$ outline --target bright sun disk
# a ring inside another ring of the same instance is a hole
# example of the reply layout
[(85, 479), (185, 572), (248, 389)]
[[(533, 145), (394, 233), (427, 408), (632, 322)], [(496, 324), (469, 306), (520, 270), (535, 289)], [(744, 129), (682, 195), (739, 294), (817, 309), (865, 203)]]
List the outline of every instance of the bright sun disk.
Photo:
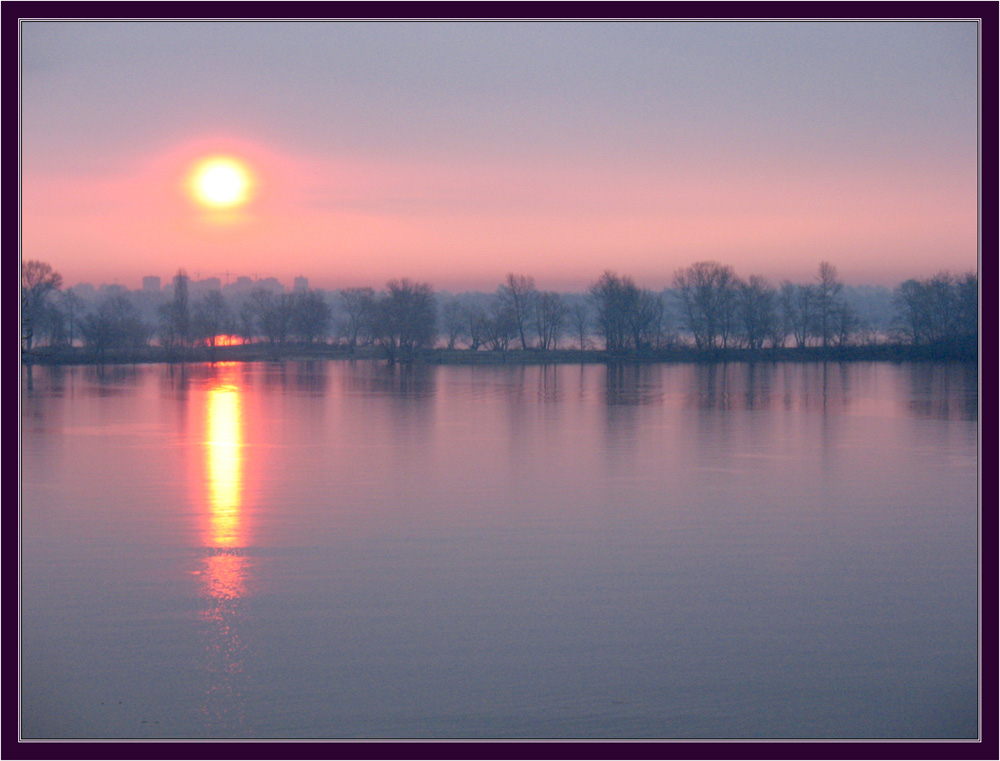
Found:
[(253, 183), (250, 173), (246, 166), (239, 160), (227, 157), (212, 157), (198, 163), (190, 177), (190, 189), (193, 196), (200, 204), (215, 208), (230, 208), (244, 204), (249, 200)]

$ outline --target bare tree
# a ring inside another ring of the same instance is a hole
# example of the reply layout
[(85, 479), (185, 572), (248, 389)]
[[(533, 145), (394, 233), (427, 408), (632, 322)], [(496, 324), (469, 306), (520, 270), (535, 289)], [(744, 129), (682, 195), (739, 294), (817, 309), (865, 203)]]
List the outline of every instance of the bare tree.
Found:
[(959, 278), (948, 272), (941, 272), (925, 280), (911, 279), (904, 282), (896, 289), (894, 298), (897, 312), (894, 323), (897, 332), (906, 341), (914, 345), (925, 345), (962, 340), (976, 341), (978, 332), (978, 278), (973, 272)]
[(275, 293), (263, 288), (258, 288), (251, 292), (248, 302), (256, 313), (256, 321), (261, 335), (272, 345), (279, 345), (287, 343), (291, 333), (294, 298), (292, 294), (282, 293)]
[(99, 302), (94, 312), (88, 314), (81, 320), (80, 329), (86, 346), (95, 350), (100, 360), (104, 361), (108, 349), (132, 349), (147, 346), (152, 331), (141, 319), (135, 306), (129, 297), (122, 293), (116, 293), (105, 297)]
[(974, 347), (978, 340), (978, 275), (974, 272), (969, 272), (964, 275), (957, 277), (954, 286), (956, 294), (956, 334), (962, 339), (970, 341)]
[(37, 312), (34, 321), (34, 337), (40, 343), (42, 339), (49, 347), (68, 344), (67, 331), (67, 316), (61, 306), (62, 301), (61, 296), (64, 292), (56, 292), (56, 298), (48, 298), (41, 309)]
[(586, 349), (588, 344), (587, 337), (591, 328), (592, 317), (590, 309), (587, 303), (583, 301), (579, 301), (574, 303), (570, 308), (569, 316), (570, 322), (580, 350), (582, 351)]
[(489, 330), (489, 318), (484, 308), (479, 304), (464, 304), (462, 310), (467, 327), (469, 342), (469, 350), (476, 351), (487, 342), (487, 338)]
[(374, 289), (367, 287), (361, 288), (348, 288), (341, 291), (340, 296), (343, 303), (345, 316), (342, 328), (347, 338), (348, 346), (352, 351), (360, 343), (373, 338), (365, 333), (372, 324), (375, 301)]
[(542, 350), (555, 349), (565, 326), (569, 310), (558, 293), (547, 291), (538, 293), (535, 299), (535, 315), (533, 321), (537, 331), (539, 342), (539, 346)]
[(312, 343), (327, 334), (332, 317), (332, 309), (320, 292), (311, 289), (304, 291), (299, 291), (292, 294), (291, 317), (290, 332), (304, 343)]
[(469, 340), (469, 326), (462, 303), (457, 299), (451, 298), (441, 306), (441, 326), (445, 337), (447, 349), (454, 350), (459, 340)]
[(186, 347), (191, 343), (192, 331), (189, 298), (189, 279), (184, 269), (178, 269), (173, 281), (173, 296), (170, 302), (163, 305), (160, 310), (160, 330), (161, 342), (168, 347), (177, 346)]
[(491, 301), (489, 310), (486, 314), (481, 326), (485, 345), (491, 350), (504, 352), (509, 349), (510, 342), (516, 338), (518, 334), (517, 320), (509, 303), (498, 296)]
[(240, 304), (235, 317), (235, 327), (242, 341), (247, 344), (251, 343), (258, 334), (258, 316), (255, 305), (251, 299), (247, 298)]
[(739, 281), (738, 286), (738, 307), (742, 338), (747, 348), (760, 349), (766, 340), (771, 339), (773, 345), (774, 326), (777, 321), (775, 309), (775, 291), (762, 276), (752, 276), (746, 281)]
[(60, 293), (60, 307), (66, 319), (66, 340), (68, 345), (72, 346), (76, 340), (79, 323), (84, 307), (83, 301), (78, 294), (71, 289), (68, 289)]
[(675, 271), (674, 284), (680, 296), (684, 323), (693, 336), (698, 349), (719, 347), (726, 348), (736, 328), (738, 280), (732, 268), (713, 261), (703, 261)]
[(53, 270), (50, 264), (35, 260), (29, 260), (21, 265), (21, 326), (22, 342), (25, 349), (30, 351), (35, 331), (36, 324), (41, 319), (50, 295), (62, 287), (62, 276)]
[(831, 319), (831, 339), (837, 347), (849, 345), (861, 328), (861, 324), (857, 315), (848, 303), (842, 299), (835, 302)]
[(659, 346), (663, 335), (665, 314), (662, 301), (659, 294), (637, 287), (632, 278), (606, 270), (591, 287), (589, 295), (596, 312), (596, 327), (605, 340), (605, 346), (608, 351), (641, 350)]
[(232, 317), (227, 303), (221, 291), (213, 289), (204, 294), (195, 304), (192, 315), (192, 329), (193, 337), (197, 340), (206, 342), (211, 349), (215, 349), (218, 336), (232, 333)]
[(411, 360), (418, 349), (427, 348), (433, 345), (436, 333), (437, 312), (433, 289), (430, 284), (413, 282), (407, 279), (397, 280), (388, 280), (386, 293), (377, 299), (373, 310), (372, 331), (379, 345), (383, 347), (390, 365), (398, 360)]
[(819, 266), (815, 296), (816, 324), (822, 347), (827, 348), (833, 338), (835, 314), (842, 306), (840, 295), (844, 284), (839, 280), (836, 268), (828, 262), (822, 261)]
[(814, 289), (808, 285), (795, 284), (787, 280), (782, 282), (780, 294), (780, 299), (783, 325), (787, 326), (786, 333), (792, 333), (797, 347), (802, 348), (806, 345), (810, 336), (813, 332), (814, 312)]
[(645, 289), (637, 289), (630, 296), (626, 319), (630, 331), (632, 348), (640, 350), (660, 347), (665, 327), (665, 314), (663, 304), (659, 294)]
[(526, 336), (534, 310), (534, 303), (538, 296), (532, 277), (508, 273), (504, 284), (499, 287), (497, 293), (513, 320), (520, 340), (522, 349), (527, 349), (527, 343)]
[(599, 334), (604, 338), (606, 351), (614, 351), (628, 348), (629, 334), (629, 327), (627, 319), (627, 310), (631, 292), (636, 288), (630, 278), (621, 276), (607, 269), (591, 287), (589, 292), (591, 301), (595, 308), (595, 321)]

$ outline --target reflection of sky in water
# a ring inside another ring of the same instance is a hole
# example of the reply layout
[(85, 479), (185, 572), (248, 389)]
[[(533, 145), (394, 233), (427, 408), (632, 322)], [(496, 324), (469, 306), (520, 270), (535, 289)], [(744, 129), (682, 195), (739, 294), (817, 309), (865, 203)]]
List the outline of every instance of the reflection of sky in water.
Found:
[[(961, 367), (848, 364), (385, 368), (382, 364), (334, 362), (140, 368), (127, 378), (104, 382), (89, 368), (64, 370), (56, 388), (47, 368), (35, 368), (35, 391), (24, 394), (23, 712), (29, 736), (100, 736), (301, 737), (478, 733), (491, 736), (833, 735), (968, 734), (976, 729), (976, 373)], [(101, 382), (120, 388), (118, 396), (97, 394)]]

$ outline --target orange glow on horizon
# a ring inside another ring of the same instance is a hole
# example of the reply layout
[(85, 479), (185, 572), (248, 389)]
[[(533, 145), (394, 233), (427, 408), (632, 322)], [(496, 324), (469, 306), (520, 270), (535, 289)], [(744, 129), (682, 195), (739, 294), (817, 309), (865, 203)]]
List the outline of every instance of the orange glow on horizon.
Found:
[(241, 345), (245, 343), (244, 339), (240, 336), (228, 334), (219, 334), (214, 337), (215, 346), (232, 346)]

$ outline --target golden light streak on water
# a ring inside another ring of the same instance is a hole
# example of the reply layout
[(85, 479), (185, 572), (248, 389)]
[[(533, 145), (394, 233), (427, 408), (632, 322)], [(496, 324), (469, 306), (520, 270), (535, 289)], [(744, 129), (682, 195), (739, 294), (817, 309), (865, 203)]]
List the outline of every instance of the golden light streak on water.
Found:
[(206, 393), (203, 446), (205, 483), (204, 502), (204, 541), (207, 552), (201, 574), (207, 606), (199, 615), (204, 627), (205, 644), (203, 670), (209, 679), (202, 709), (208, 726), (235, 736), (248, 733), (244, 698), (247, 688), (243, 672), (248, 655), (245, 634), (249, 625), (248, 590), (249, 559), (246, 555), (246, 531), (244, 511), (244, 431), (245, 425), (242, 395), (234, 365), (216, 365), (219, 374)]
[(230, 384), (221, 384), (208, 391), (205, 447), (210, 533), (209, 543), (214, 547), (227, 548), (239, 546), (241, 542), (241, 506), (243, 469), (241, 400), (238, 388)]

